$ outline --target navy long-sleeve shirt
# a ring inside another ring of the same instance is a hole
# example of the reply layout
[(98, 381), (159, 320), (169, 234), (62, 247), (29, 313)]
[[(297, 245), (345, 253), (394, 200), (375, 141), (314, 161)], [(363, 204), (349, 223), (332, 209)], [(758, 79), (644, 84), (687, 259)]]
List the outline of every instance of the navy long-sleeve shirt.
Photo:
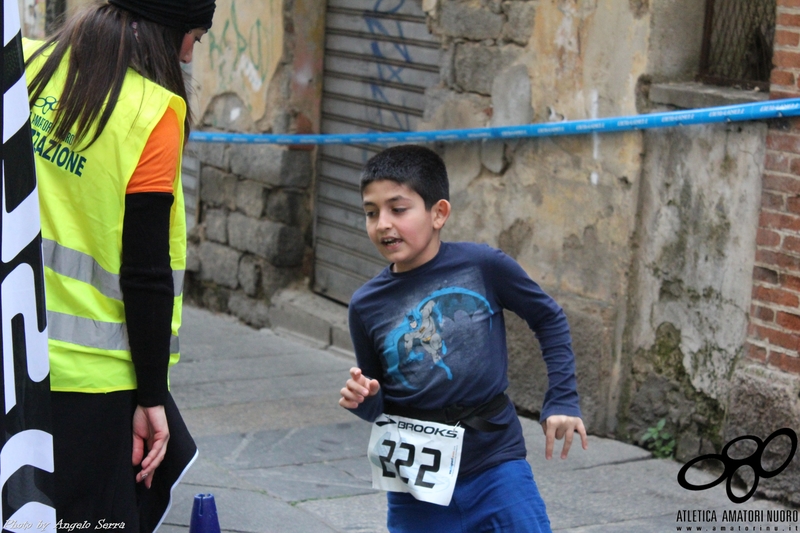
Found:
[[(364, 375), (378, 380), (382, 387), (377, 395), (366, 399), (354, 412), (363, 419), (373, 422), (383, 411), (385, 402), (422, 409), (438, 409), (455, 404), (474, 406), (484, 403), (506, 390), (508, 361), (503, 309), (512, 310), (526, 321), (539, 341), (547, 368), (549, 385), (541, 412), (541, 421), (555, 414), (581, 417), (576, 386), (575, 365), (568, 322), (560, 306), (533, 281), (515, 261), (502, 252), (486, 245), (443, 242), (436, 258), (409, 272), (395, 273), (388, 267), (358, 290), (351, 300), (349, 311), (350, 329), (358, 364)], [(467, 427), (459, 476), (474, 474), (506, 461), (525, 458), (526, 452), (520, 423), (511, 404), (490, 421), (509, 424), (501, 431), (483, 432)]]

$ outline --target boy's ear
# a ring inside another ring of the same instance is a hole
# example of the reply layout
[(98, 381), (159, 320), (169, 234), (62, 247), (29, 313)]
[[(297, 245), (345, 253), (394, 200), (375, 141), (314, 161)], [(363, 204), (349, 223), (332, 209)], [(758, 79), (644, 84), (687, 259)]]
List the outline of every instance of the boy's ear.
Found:
[(431, 209), (434, 230), (439, 230), (442, 228), (449, 217), (451, 210), (451, 204), (446, 199), (441, 199), (433, 205)]

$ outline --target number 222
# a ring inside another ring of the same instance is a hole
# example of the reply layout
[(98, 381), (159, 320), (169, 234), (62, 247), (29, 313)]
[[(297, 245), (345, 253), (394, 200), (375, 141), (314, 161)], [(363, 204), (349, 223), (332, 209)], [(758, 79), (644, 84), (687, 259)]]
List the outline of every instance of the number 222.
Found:
[[(436, 484), (424, 481), (424, 476), (427, 471), (434, 472), (439, 470), (441, 462), (441, 452), (435, 449), (424, 447), (421, 453), (431, 455), (434, 459), (433, 465), (421, 464), (414, 484), (417, 486), (428, 488), (432, 488)], [(397, 442), (386, 439), (381, 443), (389, 448), (387, 456), (379, 456), (383, 472), (384, 477), (392, 478), (396, 477), (395, 473), (387, 469), (387, 463), (391, 463), (391, 460), (397, 446)], [(394, 462), (394, 466), (399, 476), (401, 466), (413, 466), (416, 453), (415, 446), (409, 443), (402, 442), (399, 446), (400, 449), (406, 449), (408, 453), (406, 460), (397, 458)], [(409, 479), (400, 475), (400, 479), (405, 483), (408, 483)]]

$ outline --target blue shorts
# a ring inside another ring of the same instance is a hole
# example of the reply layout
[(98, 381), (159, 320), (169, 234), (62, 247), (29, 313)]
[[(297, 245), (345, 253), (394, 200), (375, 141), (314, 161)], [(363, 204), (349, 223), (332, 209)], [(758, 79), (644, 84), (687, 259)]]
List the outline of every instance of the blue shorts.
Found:
[(485, 471), (458, 480), (450, 505), (446, 507), (417, 500), (407, 493), (388, 492), (388, 530), (393, 533), (427, 532), (448, 533), (498, 532), (551, 533), (550, 523), (543, 501), (535, 484), (530, 466), (525, 460), (516, 460), (500, 464)]

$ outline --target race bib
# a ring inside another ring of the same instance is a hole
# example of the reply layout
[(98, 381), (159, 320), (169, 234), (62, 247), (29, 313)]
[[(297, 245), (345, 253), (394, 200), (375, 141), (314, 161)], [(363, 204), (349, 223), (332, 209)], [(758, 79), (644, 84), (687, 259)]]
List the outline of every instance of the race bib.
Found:
[(419, 500), (446, 506), (450, 503), (458, 474), (464, 435), (464, 428), (391, 415), (383, 414), (373, 423), (368, 452), (368, 456), (372, 470), (373, 488), (397, 492), (407, 492)]

